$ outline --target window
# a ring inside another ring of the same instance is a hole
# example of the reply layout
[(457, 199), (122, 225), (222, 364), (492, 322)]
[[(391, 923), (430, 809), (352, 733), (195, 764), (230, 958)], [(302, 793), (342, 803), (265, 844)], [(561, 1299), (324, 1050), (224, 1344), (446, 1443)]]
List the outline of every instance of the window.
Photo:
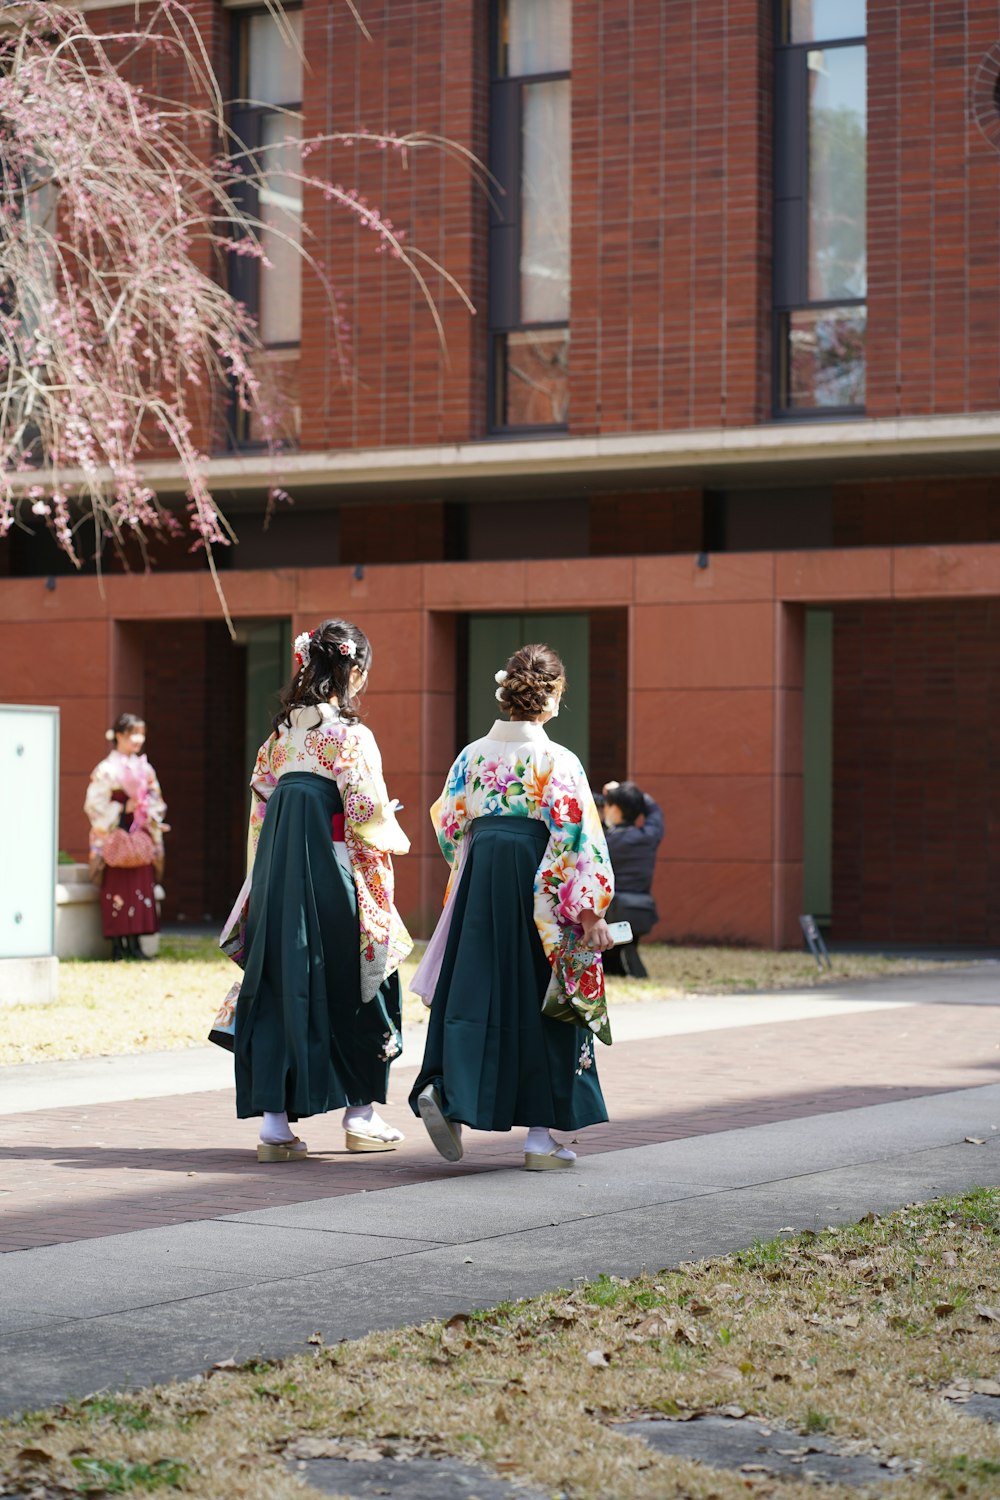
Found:
[(489, 298), (492, 357), (490, 390), (491, 428), (499, 430), (563, 427), (567, 424), (569, 395), (571, 46), (571, 0), (494, 0), (489, 166), (504, 192), (497, 194), (490, 225)]
[(779, 0), (775, 114), (775, 292), (777, 408), (781, 415), (862, 410), (865, 403), (866, 267), (866, 0)]
[(298, 369), (301, 322), (302, 261), (298, 250), (302, 225), (302, 187), (296, 176), (300, 157), (295, 143), (302, 137), (302, 10), (288, 10), (281, 24), (270, 11), (252, 11), (235, 18), (234, 91), (237, 100), (230, 113), (230, 125), (268, 179), (259, 190), (248, 188), (242, 207), (261, 222), (260, 238), (267, 265), (253, 258), (233, 257), (230, 288), (255, 316), (264, 350), (257, 362), (266, 408), (275, 423), (274, 431), (259, 431), (257, 418), (242, 413), (233, 433), (238, 446), (251, 445), (271, 440), (294, 441), (298, 431)]

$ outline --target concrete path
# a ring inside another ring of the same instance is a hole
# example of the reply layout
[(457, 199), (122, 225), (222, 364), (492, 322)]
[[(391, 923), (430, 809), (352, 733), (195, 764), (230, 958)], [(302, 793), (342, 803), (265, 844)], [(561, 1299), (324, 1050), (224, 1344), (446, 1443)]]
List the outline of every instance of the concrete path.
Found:
[[(311, 1123), (311, 1145), (337, 1142), (328, 1152), (291, 1167), (258, 1168), (251, 1154), (253, 1129), (233, 1121), (230, 1089), (120, 1102), (111, 1079), (137, 1059), (95, 1070), (114, 1094), (106, 1103), (21, 1109), (0, 1120), (1, 1240), (30, 1246), (0, 1260), (0, 1410), (11, 1411), (93, 1391), (195, 1373), (219, 1359), (299, 1350), (314, 1331), (331, 1340), (553, 1288), (602, 1271), (626, 1274), (737, 1248), (787, 1229), (841, 1223), (915, 1199), (1000, 1183), (1000, 1020), (995, 969), (936, 974), (900, 992), (892, 983), (797, 997), (753, 997), (735, 1024), (693, 1031), (650, 1012), (644, 1037), (622, 1034), (640, 1027), (640, 1007), (618, 1011), (617, 1045), (598, 1059), (614, 1123), (585, 1132), (579, 1164), (567, 1173), (534, 1175), (519, 1171), (519, 1138), (472, 1136), (466, 1158), (455, 1168), (436, 1158), (399, 1104), (389, 1111), (410, 1133), (400, 1152), (367, 1160), (340, 1152), (335, 1120)], [(413, 1074), (414, 1058), (392, 1085), (398, 1102)]]

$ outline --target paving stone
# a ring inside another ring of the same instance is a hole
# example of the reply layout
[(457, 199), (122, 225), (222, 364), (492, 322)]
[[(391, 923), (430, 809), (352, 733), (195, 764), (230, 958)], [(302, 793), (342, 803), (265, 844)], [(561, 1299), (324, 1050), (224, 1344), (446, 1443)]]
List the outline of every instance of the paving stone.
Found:
[(985, 1395), (975, 1394), (962, 1404), (960, 1409), (964, 1412), (991, 1423), (1000, 1423), (1000, 1397)]
[(616, 1430), (639, 1438), (667, 1456), (697, 1461), (713, 1468), (780, 1478), (850, 1484), (884, 1483), (899, 1476), (904, 1470), (894, 1471), (869, 1456), (842, 1453), (830, 1439), (807, 1437), (746, 1419), (704, 1415), (687, 1421), (642, 1420), (618, 1426)]
[(355, 1500), (373, 1500), (377, 1497), (386, 1497), (390, 1500), (548, 1500), (539, 1491), (527, 1489), (457, 1460), (422, 1458), (401, 1461), (388, 1457), (375, 1462), (354, 1462), (333, 1458), (297, 1462), (293, 1468), (314, 1488), (322, 1493), (351, 1497)]

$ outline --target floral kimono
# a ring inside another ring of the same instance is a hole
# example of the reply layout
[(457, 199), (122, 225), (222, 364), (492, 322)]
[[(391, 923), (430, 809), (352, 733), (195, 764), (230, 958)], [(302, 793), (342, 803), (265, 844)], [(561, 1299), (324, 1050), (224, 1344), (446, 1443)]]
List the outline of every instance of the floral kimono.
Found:
[[(115, 944), (159, 931), (155, 891), (157, 868), (163, 861), (166, 806), (155, 772), (144, 754), (128, 755), (114, 749), (93, 769), (83, 807), (90, 824), (89, 846), (92, 877), (100, 877), (102, 931)], [(133, 811), (125, 811), (128, 803), (133, 803)]]
[[(383, 778), (380, 752), (371, 731), (361, 724), (344, 724), (332, 704), (293, 709), (290, 724), (275, 732), (259, 750), (251, 782), (252, 798), (248, 838), (248, 876), (220, 939), (220, 945), (241, 968), (245, 967), (246, 923), (254, 860), (272, 793), (288, 773), (309, 773), (335, 783), (343, 805), (343, 818), (335, 820), (330, 837), (349, 864), (356, 894), (360, 943), (360, 1000), (370, 1003), (412, 948), (412, 941), (393, 903), (394, 879), (391, 855), (407, 853), (410, 842), (396, 819), (395, 802), (389, 799)], [(211, 1036), (223, 1046), (231, 1045), (236, 1005), (241, 988), (237, 982), (226, 997), (214, 1023)], [(398, 1035), (386, 1039), (387, 1060), (401, 1050)]]
[(429, 1002), (432, 997), (449, 924), (449, 910), (462, 869), (464, 837), (469, 824), (480, 817), (507, 817), (538, 819), (548, 832), (548, 840), (534, 880), (534, 922), (552, 971), (545, 1013), (556, 1015), (570, 1007), (579, 1025), (585, 1026), (610, 1045), (602, 957), (585, 945), (579, 916), (587, 908), (602, 916), (613, 897), (613, 873), (602, 826), (583, 767), (574, 753), (550, 739), (541, 724), (497, 721), (488, 735), (466, 747), (452, 766), (441, 799), (432, 807), (431, 816), (442, 852), (451, 865), (444, 917), (411, 987)]

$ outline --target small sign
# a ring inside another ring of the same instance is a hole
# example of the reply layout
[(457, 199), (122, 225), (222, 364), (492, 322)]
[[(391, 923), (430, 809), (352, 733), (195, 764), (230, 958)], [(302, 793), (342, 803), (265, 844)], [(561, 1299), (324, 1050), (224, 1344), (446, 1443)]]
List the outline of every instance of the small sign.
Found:
[(806, 914), (799, 917), (800, 926), (807, 944), (820, 969), (832, 970), (832, 963), (825, 942), (813, 916)]

